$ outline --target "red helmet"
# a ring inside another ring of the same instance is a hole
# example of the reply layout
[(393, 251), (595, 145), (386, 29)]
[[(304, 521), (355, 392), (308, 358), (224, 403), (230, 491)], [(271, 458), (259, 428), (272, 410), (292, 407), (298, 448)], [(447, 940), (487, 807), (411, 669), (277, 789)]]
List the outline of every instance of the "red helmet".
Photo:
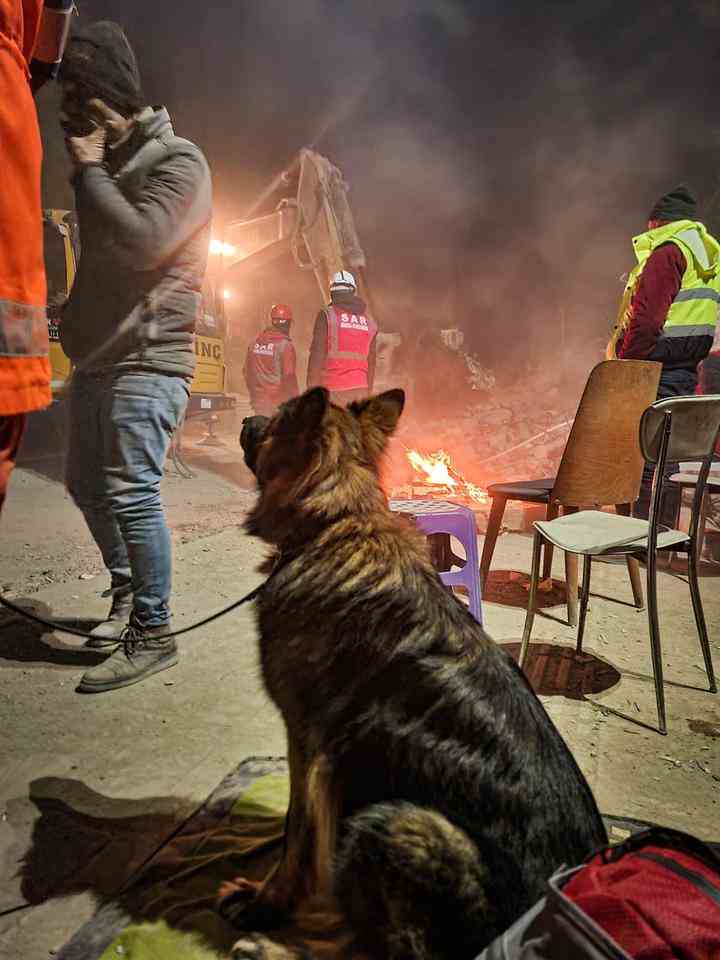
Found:
[(289, 323), (292, 322), (292, 311), (289, 305), (281, 304), (273, 304), (270, 310), (270, 318), (272, 322), (277, 321)]

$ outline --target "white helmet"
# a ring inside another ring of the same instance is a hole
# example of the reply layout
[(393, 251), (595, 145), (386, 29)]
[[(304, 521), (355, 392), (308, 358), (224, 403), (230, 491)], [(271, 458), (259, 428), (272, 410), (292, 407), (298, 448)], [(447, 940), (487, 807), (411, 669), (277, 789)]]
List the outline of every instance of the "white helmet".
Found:
[(333, 277), (330, 286), (331, 293), (344, 291), (353, 293), (356, 292), (357, 288), (354, 276), (350, 272), (343, 270), (339, 270)]

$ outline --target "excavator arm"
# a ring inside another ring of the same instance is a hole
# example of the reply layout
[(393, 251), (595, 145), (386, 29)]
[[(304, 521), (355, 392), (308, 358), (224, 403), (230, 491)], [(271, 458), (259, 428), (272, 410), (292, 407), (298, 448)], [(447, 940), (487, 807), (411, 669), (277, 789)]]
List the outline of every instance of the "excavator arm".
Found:
[(290, 250), (299, 269), (314, 272), (323, 303), (328, 302), (330, 278), (338, 270), (347, 269), (354, 273), (359, 283), (360, 292), (373, 310), (372, 299), (368, 290), (365, 256), (359, 242), (347, 195), (348, 188), (339, 169), (323, 156), (309, 149), (302, 149), (293, 164), (281, 177), (289, 195), (281, 200), (273, 213), (251, 219), (235, 221), (226, 225), (221, 248), (224, 274), (231, 270), (234, 278), (263, 266)]

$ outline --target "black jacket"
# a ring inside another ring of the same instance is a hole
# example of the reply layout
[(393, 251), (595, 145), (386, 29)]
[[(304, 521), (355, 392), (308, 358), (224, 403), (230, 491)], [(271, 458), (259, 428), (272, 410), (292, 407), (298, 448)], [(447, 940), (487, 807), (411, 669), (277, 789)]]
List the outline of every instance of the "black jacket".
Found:
[[(318, 313), (315, 323), (308, 361), (307, 384), (308, 389), (321, 384), (322, 380), (322, 371), (325, 364), (327, 352), (327, 316), (325, 308)], [(331, 304), (351, 310), (359, 314), (367, 314), (367, 306), (364, 300), (354, 294), (347, 292), (338, 292), (331, 294)], [(368, 357), (368, 390), (372, 393), (374, 381), (376, 362), (376, 350), (377, 336), (372, 341)]]
[[(211, 178), (207, 162), (197, 146), (175, 136), (166, 109), (160, 108), (142, 114), (129, 140), (115, 150), (108, 149), (104, 165), (83, 167), (74, 179), (81, 246), (81, 254), (76, 279), (62, 317), (60, 328), (62, 347), (76, 364), (89, 360), (88, 369), (148, 370), (192, 377), (195, 364), (193, 336), (201, 300), (201, 286), (206, 267), (212, 202)], [(99, 356), (94, 354), (128, 319), (132, 329)]]

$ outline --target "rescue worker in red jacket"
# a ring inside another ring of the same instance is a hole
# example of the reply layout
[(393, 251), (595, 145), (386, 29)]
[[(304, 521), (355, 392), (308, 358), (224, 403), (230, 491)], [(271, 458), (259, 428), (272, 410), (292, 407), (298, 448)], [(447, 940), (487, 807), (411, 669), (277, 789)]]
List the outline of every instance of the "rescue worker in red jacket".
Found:
[(333, 402), (343, 405), (366, 398), (373, 388), (375, 370), (377, 323), (369, 316), (365, 302), (357, 294), (357, 287), (353, 274), (343, 270), (335, 274), (330, 285), (331, 303), (317, 314), (308, 363), (307, 387), (323, 386), (330, 391)]
[(299, 393), (296, 372), (296, 357), (295, 348), (290, 336), (290, 328), (292, 321), (292, 311), (288, 305), (276, 304), (271, 307), (269, 315), (270, 325), (260, 333), (248, 350), (244, 371), (252, 408), (257, 415), (270, 416), (278, 406)]
[(28, 414), (46, 408), (51, 402), (45, 275), (43, 256), (43, 230), (41, 212), (41, 140), (32, 94), (56, 74), (62, 57), (74, 4), (68, 0), (0, 0), (0, 167), (2, 186), (0, 193), (0, 510), (4, 501), (10, 474), (15, 462)]

